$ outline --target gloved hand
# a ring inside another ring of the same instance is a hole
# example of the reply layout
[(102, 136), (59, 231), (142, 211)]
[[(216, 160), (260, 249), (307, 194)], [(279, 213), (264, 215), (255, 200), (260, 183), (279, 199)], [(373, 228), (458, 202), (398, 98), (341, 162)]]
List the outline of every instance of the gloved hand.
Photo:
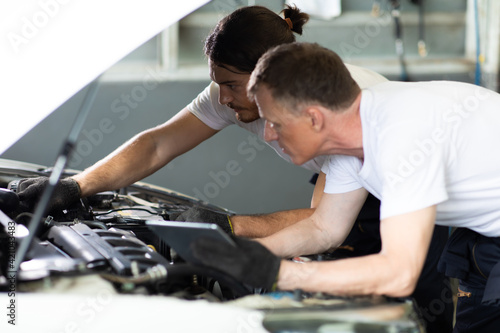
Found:
[[(55, 189), (52, 197), (47, 208), (47, 212), (57, 209), (62, 209), (79, 200), (81, 192), (78, 183), (71, 178), (66, 178), (60, 180)], [(49, 182), (49, 177), (43, 177), (29, 178), (25, 178), (20, 180), (17, 186), (17, 192), (22, 205), (24, 205), (28, 210), (32, 211), (35, 205), (38, 201), (43, 192), (44, 189)]]
[(214, 223), (221, 227), (226, 233), (230, 234), (234, 234), (233, 226), (232, 226), (229, 215), (224, 213), (216, 212), (211, 210), (198, 207), (193, 207), (181, 213), (174, 213), (170, 214), (169, 218), (176, 221), (199, 222)]
[(212, 238), (205, 237), (197, 240), (190, 245), (193, 255), (205, 266), (219, 270), (250, 286), (264, 288), (269, 291), (274, 289), (279, 271), (281, 260), (258, 242), (239, 237), (233, 237), (237, 247), (216, 240)]

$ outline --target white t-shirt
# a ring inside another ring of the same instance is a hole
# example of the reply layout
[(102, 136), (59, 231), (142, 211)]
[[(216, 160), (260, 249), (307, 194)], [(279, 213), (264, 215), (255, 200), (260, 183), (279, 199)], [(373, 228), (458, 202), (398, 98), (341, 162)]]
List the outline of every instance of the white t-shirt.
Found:
[[(236, 117), (236, 113), (230, 108), (225, 105), (221, 105), (218, 101), (219, 93), (219, 86), (213, 82), (203, 90), (187, 107), (190, 112), (208, 126), (216, 130), (220, 130), (230, 125), (235, 124), (257, 135), (260, 139), (264, 141), (264, 136), (265, 120), (261, 119), (248, 123), (240, 122)], [(357, 82), (361, 89), (372, 86), (379, 83), (388, 81), (387, 79), (377, 73), (367, 69), (351, 65), (346, 65), (350, 72), (353, 79)], [(326, 160), (326, 156), (320, 156), (309, 161), (301, 166), (315, 172), (320, 172), (322, 166)], [(290, 157), (283, 152), (276, 141), (265, 142), (272, 147), (279, 155), (287, 161), (291, 162)]]
[(363, 90), (360, 108), (363, 139), (364, 161), (352, 156), (332, 155), (322, 169), (327, 175), (325, 193), (343, 193), (363, 187), (381, 200), (381, 219), (414, 211), (437, 204), (436, 224), (449, 226), (466, 227), (486, 236), (493, 237), (500, 236), (500, 154), (497, 150), (500, 143), (500, 94), (469, 84), (454, 82), (437, 81), (413, 83), (388, 82)]

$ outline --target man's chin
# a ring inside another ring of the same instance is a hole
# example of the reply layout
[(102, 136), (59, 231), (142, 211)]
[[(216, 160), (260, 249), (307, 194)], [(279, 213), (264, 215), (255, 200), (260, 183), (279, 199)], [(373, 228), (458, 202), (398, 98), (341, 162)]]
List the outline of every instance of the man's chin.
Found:
[(236, 117), (238, 121), (240, 121), (244, 123), (249, 123), (254, 121), (260, 118), (258, 115), (251, 114), (244, 111), (236, 113)]

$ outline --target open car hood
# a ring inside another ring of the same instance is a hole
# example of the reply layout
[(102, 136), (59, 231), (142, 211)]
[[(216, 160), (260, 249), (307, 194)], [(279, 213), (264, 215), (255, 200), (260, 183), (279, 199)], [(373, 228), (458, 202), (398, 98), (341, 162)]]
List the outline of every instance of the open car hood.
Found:
[(105, 1), (93, 0), (25, 0), (21, 1), (3, 1), (0, 5), (0, 31), (2, 37), (0, 41), (0, 90), (2, 94), (2, 122), (16, 126), (5, 126), (2, 132), (0, 142), (0, 155), (26, 133), (77, 92), (111, 66), (142, 44), (169, 26), (211, 0), (186, 0), (182, 1), (162, 0), (109, 0)]

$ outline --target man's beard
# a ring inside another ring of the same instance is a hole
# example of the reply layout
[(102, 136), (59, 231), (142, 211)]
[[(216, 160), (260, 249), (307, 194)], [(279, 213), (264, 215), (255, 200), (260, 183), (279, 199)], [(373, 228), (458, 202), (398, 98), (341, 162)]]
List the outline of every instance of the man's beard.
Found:
[[(232, 109), (236, 114), (236, 116), (237, 120), (245, 123), (249, 123), (254, 121), (260, 118), (258, 112), (252, 112), (250, 109), (246, 108), (238, 108), (231, 104), (227, 104), (228, 107)], [(240, 112), (237, 112), (233, 110), (240, 110)]]
[(252, 113), (247, 110), (244, 111), (236, 114), (236, 118), (240, 121), (245, 123), (249, 123), (254, 121), (260, 118), (258, 114), (256, 114)]

